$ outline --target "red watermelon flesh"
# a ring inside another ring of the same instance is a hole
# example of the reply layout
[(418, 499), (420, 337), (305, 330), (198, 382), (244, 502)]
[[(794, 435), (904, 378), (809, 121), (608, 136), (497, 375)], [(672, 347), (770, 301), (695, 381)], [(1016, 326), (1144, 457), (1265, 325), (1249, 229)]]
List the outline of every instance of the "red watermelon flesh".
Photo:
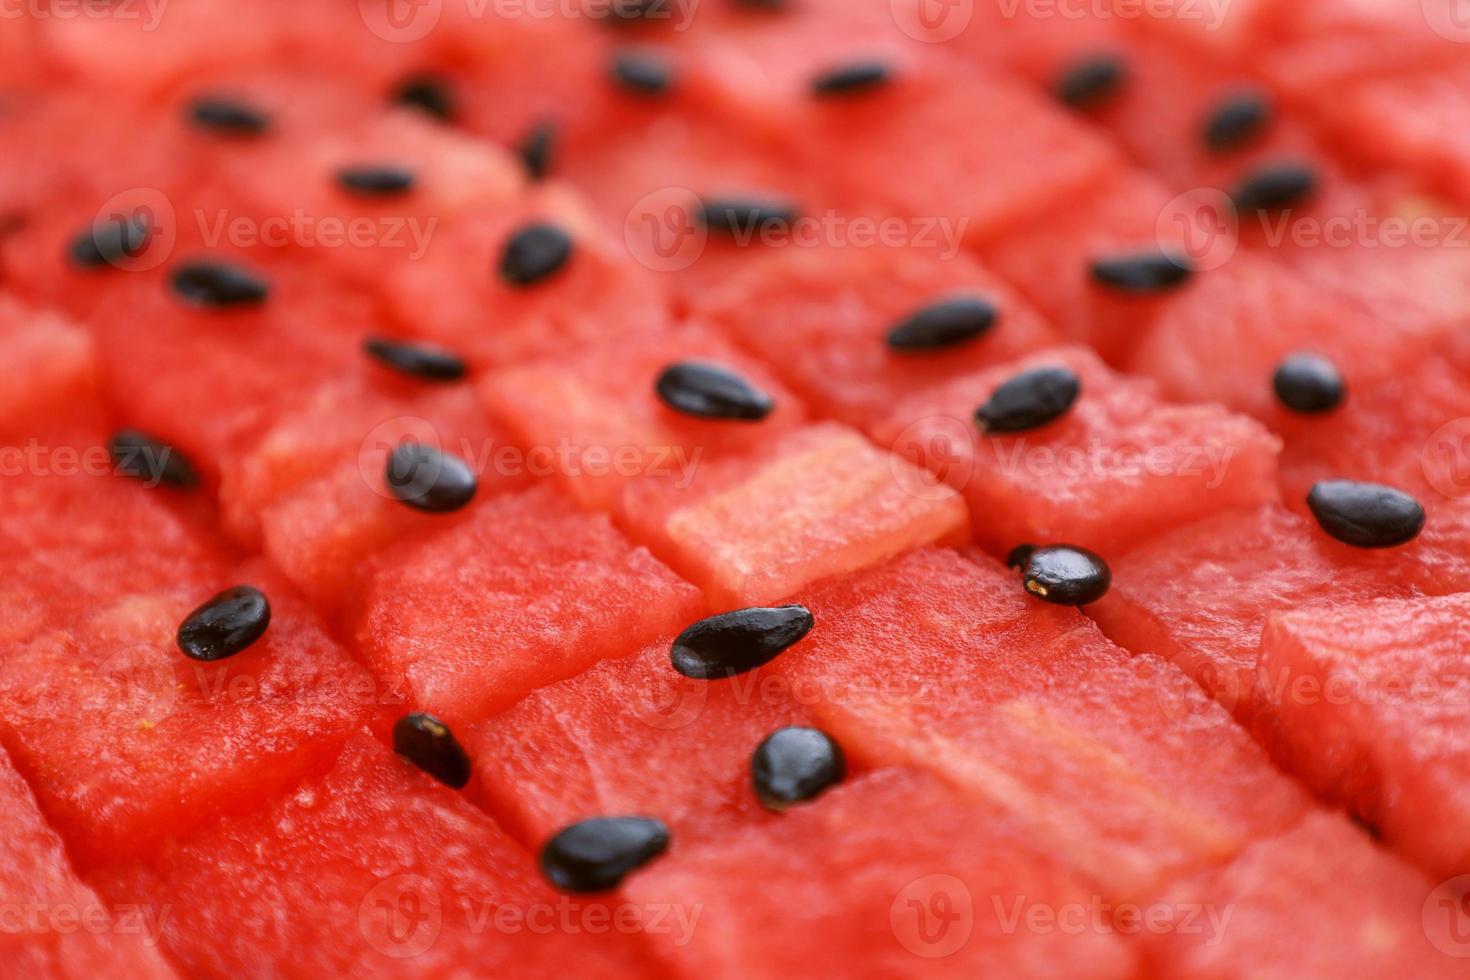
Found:
[[(122, 856), (149, 852), (173, 834), (184, 833), (278, 791), (327, 756), (350, 728), (370, 716), (378, 694), (372, 681), (321, 631), (313, 616), (274, 574), (259, 563), (231, 570), (204, 563), (194, 573), (199, 584), (162, 591), (127, 593), (11, 651), (0, 674), (0, 720), (4, 742), (35, 784), (44, 807), (84, 868)], [(265, 636), (240, 655), (210, 665), (185, 660), (175, 647), (174, 635), (188, 611), (218, 591), (240, 582), (254, 582), (272, 601), (272, 623)]]
[[(626, 252), (601, 229), (574, 195), (554, 185), (531, 193), (514, 209), (484, 210), (438, 227), (423, 258), (398, 266), (383, 284), (392, 313), (408, 330), (457, 349), (478, 365), (499, 366), (564, 351), (567, 347), (605, 340), (662, 334), (668, 327), (669, 314), (665, 298), (645, 270), (630, 260)], [(568, 232), (574, 241), (570, 261), (549, 278), (520, 288), (502, 281), (499, 270), (503, 250), (512, 235), (532, 223), (552, 223)]]
[(629, 656), (605, 660), (578, 676), (541, 689), (476, 729), (469, 742), (485, 805), (528, 847), (538, 847), (564, 826), (586, 818), (609, 814), (657, 814), (671, 828), (675, 855), (695, 840), (719, 841), (729, 828), (777, 818), (762, 809), (752, 790), (750, 758), (761, 741), (782, 726), (813, 724), (800, 692), (768, 670), (714, 682), (685, 678), (670, 663), (671, 639), (666, 637)]
[[(702, 976), (850, 978), (1003, 976), (1021, 978), (1065, 976), (1098, 980), (1135, 976), (1134, 954), (1098, 919), (1074, 929), (1027, 928), (1027, 909), (1087, 908), (1091, 895), (1052, 853), (1037, 848), (1000, 812), (968, 802), (932, 778), (911, 771), (891, 770), (866, 776), (829, 792), (820, 805), (796, 808), (782, 818), (672, 856), (627, 883), (624, 893), (638, 904), (700, 907), (702, 918), (687, 945), (659, 944), (672, 966)], [(822, 936), (823, 952), (813, 955), (812, 937)]]
[(0, 345), (9, 378), (0, 396), (0, 432), (7, 436), (29, 434), (44, 427), (64, 411), (85, 403), (96, 393), (96, 369), (93, 345), (89, 336), (67, 318), (49, 310), (38, 310), (0, 291)]
[(1470, 753), (1462, 734), (1467, 707), (1465, 638), (1470, 634), (1470, 598), (1459, 595), (1439, 598), (1393, 599), (1274, 613), (1268, 620), (1261, 640), (1260, 673), (1273, 709), (1272, 732), (1286, 763), (1317, 792), (1348, 805), (1381, 831), (1386, 841), (1434, 873), (1451, 877), (1464, 867), (1470, 844), (1461, 776), (1470, 765)]
[(477, 808), (392, 755), (365, 732), (349, 739), (330, 768), (249, 814), (229, 818), (185, 838), (152, 860), (117, 864), (97, 876), (99, 888), (113, 901), (169, 902), (173, 912), (163, 930), (167, 949), (191, 976), (218, 978), (264, 973), (281, 977), (446, 975), (469, 963), (477, 975), (565, 976), (595, 961), (599, 977), (638, 977), (647, 967), (635, 937), (617, 934), (606, 917), (599, 935), (585, 903), (561, 899), (538, 878), (530, 857)]
[(1255, 671), (1257, 649), (1265, 617), (1277, 610), (1425, 592), (1443, 594), (1466, 590), (1464, 515), (1458, 511), (1435, 514), (1418, 541), (1379, 553), (1351, 548), (1329, 538), (1312, 520), (1275, 505), (1219, 515), (1154, 539), (1112, 561), (1112, 592), (1089, 610), (1112, 640), (1133, 651), (1157, 653), (1182, 668), (1242, 719), (1250, 719), (1258, 708)]
[(29, 788), (6, 757), (0, 755), (0, 892), (8, 919), (0, 935), (0, 958), (13, 975), (78, 980), (102, 976), (125, 976), (139, 980), (161, 980), (177, 976), (157, 949), (161, 909), (147, 905), (107, 905), (77, 877), (66, 856), (62, 842), (41, 813)]
[[(588, 508), (612, 510), (627, 482), (647, 475), (686, 484), (704, 463), (755, 447), (803, 422), (806, 409), (762, 364), (737, 351), (712, 332), (692, 325), (665, 337), (592, 346), (584, 350), (484, 374), (480, 390), (492, 413), (513, 430), (530, 466), (554, 474), (572, 496)], [(654, 387), (663, 370), (682, 361), (715, 365), (731, 371), (768, 395), (775, 405), (770, 415), (758, 422), (705, 419), (681, 414), (662, 402)]]
[(712, 605), (720, 608), (773, 603), (822, 578), (853, 571), (923, 544), (962, 542), (969, 531), (963, 500), (906, 461), (875, 448), (856, 432), (834, 423), (822, 423), (788, 433), (750, 454), (713, 461), (700, 467), (685, 488), (665, 479), (645, 479), (628, 485), (621, 500), (620, 519), (634, 538), (646, 544), (704, 590)]
[[(998, 556), (1021, 544), (1071, 543), (1107, 556), (1164, 531), (1222, 510), (1275, 501), (1278, 441), (1254, 421), (1208, 406), (1163, 404), (1151, 383), (1114, 374), (1083, 348), (1063, 348), (955, 379), (903, 401), (874, 432), (878, 441), (940, 475), (967, 498), (978, 542)], [(975, 423), (974, 414), (997, 387), (1019, 374), (1044, 367), (1066, 367), (1081, 380), (1081, 397), (1063, 417), (1038, 429), (1012, 435), (986, 435)]]
[(1206, 3), (1199, 0), (1171, 0), (1142, 4), (1127, 0), (1112, 0), (1108, 5), (1114, 14), (1127, 16), (1129, 25), (1153, 32), (1177, 45), (1211, 53), (1228, 61), (1248, 57), (1250, 50), (1269, 46), (1295, 0), (1230, 0), (1226, 3)]
[[(812, 404), (823, 406), (824, 413), (854, 426), (869, 427), (883, 417), (897, 399), (934, 384), (1051, 344), (1056, 334), (1009, 286), (959, 251), (960, 243), (935, 240), (918, 245), (785, 247), (756, 257), (721, 283), (694, 297), (691, 314), (718, 326), (780, 370)], [(908, 317), (937, 302), (959, 297), (982, 299), (994, 305), (999, 317), (986, 335), (964, 346), (932, 353), (896, 354), (886, 345), (886, 335)]]
[(664, 633), (679, 631), (696, 617), (703, 605), (696, 590), (616, 531), (606, 516), (585, 514), (546, 487), (485, 501), (468, 519), (439, 534), (402, 542), (379, 555), (362, 596), (356, 641), (365, 659), (385, 677), (405, 679), (418, 705), (455, 723), (471, 723), (509, 706), (534, 689), (575, 674), (602, 659), (622, 655)]
[(1155, 903), (1175, 911), (1176, 928), (1138, 930), (1150, 975), (1164, 980), (1221, 980), (1243, 977), (1283, 980), (1305, 976), (1368, 978), (1399, 976), (1446, 978), (1463, 975), (1462, 967), (1451, 958), (1464, 943), (1438, 924), (1443, 911), (1428, 905), (1437, 897), (1430, 880), (1373, 846), (1365, 836), (1340, 816), (1316, 811), (1287, 833), (1254, 843), (1227, 866), (1202, 873), (1171, 888)]
[[(1058, 855), (1112, 901), (1141, 899), (1182, 873), (1228, 859), (1255, 836), (1285, 827), (1305, 809), (1304, 795), (1270, 766), (1261, 750), (1182, 674), (1152, 657), (1131, 661), (1074, 611), (1046, 611), (1056, 622), (1035, 623), (1036, 605), (997, 564), (957, 570), (943, 552), (920, 553), (852, 580), (838, 580), (801, 597), (825, 629), (813, 632), (802, 655), (783, 663), (784, 669), (803, 673), (822, 695), (812, 709), (854, 757), (872, 766), (897, 765), (931, 769), (971, 797), (1007, 812), (1034, 845)], [(953, 615), (954, 598), (943, 599), (924, 617), (933, 625), (921, 644), (910, 639), (914, 603), (933, 585), (950, 594), (962, 583), (966, 589), (960, 615)], [(849, 680), (874, 657), (882, 657), (886, 676), (875, 690)], [(891, 613), (895, 635), (885, 637), (872, 628)], [(1194, 764), (1206, 752), (1211, 766)]]

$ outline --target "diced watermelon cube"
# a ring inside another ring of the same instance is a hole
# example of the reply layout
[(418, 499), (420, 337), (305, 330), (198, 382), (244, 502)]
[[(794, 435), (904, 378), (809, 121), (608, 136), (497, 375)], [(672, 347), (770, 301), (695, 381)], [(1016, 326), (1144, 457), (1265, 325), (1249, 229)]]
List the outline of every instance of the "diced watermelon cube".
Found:
[[(532, 193), (513, 209), (479, 212), (437, 229), (423, 258), (399, 266), (384, 284), (391, 309), (398, 319), (414, 332), (456, 348), (479, 365), (500, 366), (535, 357), (554, 355), (591, 342), (660, 334), (668, 328), (669, 312), (663, 295), (647, 271), (633, 263), (586, 212), (581, 202), (564, 188), (550, 187)], [(501, 256), (513, 234), (536, 222), (554, 224), (573, 238), (572, 254), (566, 265), (542, 280), (522, 287), (509, 284), (500, 275)]]
[(1138, 930), (1150, 976), (1166, 980), (1220, 980), (1243, 977), (1282, 980), (1306, 976), (1447, 978), (1463, 975), (1463, 941), (1441, 925), (1445, 909), (1428, 905), (1439, 897), (1423, 876), (1373, 846), (1364, 835), (1339, 816), (1317, 811), (1287, 833), (1254, 843), (1226, 867), (1205, 872), (1170, 889), (1154, 903), (1173, 911), (1176, 928)]
[[(779, 369), (813, 405), (821, 405), (824, 413), (854, 426), (869, 426), (884, 416), (896, 399), (939, 382), (1050, 344), (1056, 339), (1049, 325), (1000, 280), (958, 250), (960, 242), (933, 241), (921, 245), (860, 247), (856, 245), (789, 246), (756, 257), (722, 283), (693, 298), (691, 314), (719, 326)], [(886, 345), (886, 335), (904, 320), (936, 302), (962, 297), (984, 300), (993, 306), (999, 316), (987, 334), (960, 347), (926, 353), (895, 353)]]
[[(116, 595), (114, 578), (110, 600), (9, 652), (0, 673), (0, 738), (33, 782), (44, 807), (84, 868), (119, 857), (149, 853), (172, 835), (190, 832), (279, 789), (329, 756), (351, 728), (372, 716), (379, 694), (374, 683), (317, 625), (312, 615), (268, 569), (256, 563), (226, 576), (219, 567), (205, 566), (194, 574), (205, 585)], [(174, 635), (189, 609), (239, 581), (254, 582), (272, 602), (272, 622), (264, 637), (235, 657), (208, 664), (187, 660), (175, 646)]]
[(1391, 599), (1277, 612), (1268, 619), (1262, 636), (1259, 671), (1273, 713), (1271, 731), (1289, 768), (1317, 792), (1347, 804), (1382, 832), (1385, 840), (1432, 871), (1451, 877), (1464, 867), (1470, 848), (1470, 831), (1460, 775), (1470, 766), (1470, 749), (1461, 736), (1468, 703), (1465, 639), (1470, 633), (1470, 598), (1461, 595), (1438, 598)]
[(36, 310), (5, 293), (0, 293), (0, 346), (9, 376), (0, 397), (0, 434), (31, 435), (53, 423), (58, 415), (79, 410), (96, 394), (97, 374), (94, 350), (90, 337), (71, 321), (55, 312)]
[(100, 976), (125, 976), (139, 980), (163, 980), (177, 976), (157, 949), (158, 908), (151, 906), (134, 907), (108, 906), (74, 873), (61, 840), (42, 815), (29, 788), (6, 756), (0, 754), (0, 845), (0, 897), (7, 909), (7, 921), (0, 933), (0, 960), (13, 975), (78, 980)]
[(751, 787), (750, 757), (763, 739), (783, 726), (812, 723), (796, 692), (768, 671), (713, 682), (683, 677), (670, 665), (670, 639), (664, 638), (630, 657), (605, 660), (581, 675), (539, 690), (477, 728), (468, 744), (487, 806), (523, 843), (537, 848), (560, 829), (579, 820), (609, 814), (655, 814), (671, 828), (674, 853), (679, 854), (690, 840), (718, 840), (728, 828), (774, 818), (761, 808)]
[(509, 706), (534, 689), (571, 676), (610, 656), (623, 656), (659, 635), (680, 631), (697, 617), (702, 604), (697, 591), (616, 531), (606, 516), (586, 514), (545, 487), (486, 501), (463, 522), (439, 534), (403, 542), (380, 555), (364, 592), (356, 639), (365, 658), (386, 677), (404, 678), (418, 705), (455, 723), (471, 723)]
[[(704, 910), (687, 946), (659, 945), (677, 968), (709, 976), (801, 976), (817, 978), (914, 976), (964, 978), (986, 975), (1032, 978), (1064, 975), (1095, 980), (1134, 976), (1134, 954), (1105, 926), (1038, 930), (1010, 917), (1028, 909), (1085, 908), (1090, 896), (1056, 856), (1033, 846), (1002, 813), (966, 802), (936, 780), (911, 771), (892, 770), (865, 776), (826, 794), (818, 804), (795, 809), (778, 821), (744, 829), (669, 858), (626, 883), (625, 894), (642, 905), (674, 903)], [(824, 955), (812, 956), (812, 936), (823, 937)], [(894, 827), (902, 828), (902, 847), (895, 846)]]
[(1112, 561), (1113, 583), (1110, 593), (1089, 610), (1112, 640), (1131, 650), (1157, 653), (1185, 670), (1219, 701), (1246, 721), (1257, 713), (1256, 660), (1262, 626), (1269, 613), (1283, 609), (1420, 593), (1443, 594), (1466, 590), (1470, 577), (1465, 561), (1465, 509), (1435, 513), (1416, 542), (1389, 551), (1366, 551), (1338, 543), (1308, 519), (1271, 504), (1261, 509), (1223, 513), (1154, 539)]
[(559, 898), (535, 873), (530, 857), (477, 808), (392, 755), (365, 732), (348, 741), (332, 767), (251, 813), (229, 818), (178, 842), (152, 861), (115, 865), (99, 876), (99, 886), (113, 901), (167, 902), (172, 912), (163, 928), (168, 950), (192, 976), (227, 977), (262, 972), (280, 976), (335, 976), (514, 975), (535, 978), (566, 976), (596, 962), (597, 975), (616, 978), (641, 976), (648, 967), (634, 937), (616, 934), (606, 907), (600, 932), (587, 904)]
[[(1150, 383), (1113, 374), (1085, 349), (1067, 347), (956, 379), (902, 402), (874, 432), (880, 443), (938, 473), (967, 498), (978, 542), (998, 556), (1019, 545), (1067, 543), (1091, 549), (1106, 557), (1151, 536), (1222, 510), (1277, 500), (1276, 469), (1280, 443), (1257, 423), (1209, 405), (1163, 404)], [(984, 434), (974, 420), (975, 411), (1002, 384), (1023, 372), (1044, 367), (1071, 369), (1081, 382), (1081, 397), (1063, 417), (1036, 430), (1010, 435)]]
[(632, 534), (705, 590), (713, 605), (724, 608), (774, 602), (821, 578), (855, 570), (924, 544), (962, 541), (969, 530), (963, 500), (903, 460), (877, 449), (852, 429), (826, 422), (784, 435), (757, 451), (701, 465), (688, 487), (665, 479), (644, 479), (626, 487), (620, 515)]
[[(649, 475), (686, 481), (706, 462), (757, 446), (805, 420), (805, 407), (760, 364), (737, 351), (711, 331), (691, 326), (668, 336), (601, 344), (567, 356), (558, 356), (485, 374), (479, 388), (492, 413), (510, 425), (529, 461), (551, 470), (574, 497), (590, 508), (611, 510), (628, 480)], [(663, 402), (654, 387), (664, 369), (684, 361), (715, 365), (733, 372), (771, 398), (775, 409), (760, 421), (707, 419), (681, 414)]]
[[(1263, 752), (1181, 673), (1149, 656), (1130, 660), (1075, 611), (1043, 606), (995, 563), (961, 568), (944, 552), (921, 552), (851, 579), (833, 581), (801, 597), (818, 624), (799, 655), (779, 662), (783, 670), (802, 674), (821, 695), (811, 709), (854, 757), (872, 766), (897, 765), (929, 769), (988, 807), (1007, 812), (1034, 845), (1056, 854), (1112, 901), (1139, 900), (1182, 874), (1227, 860), (1259, 834), (1283, 829), (1304, 812), (1304, 795), (1270, 766)], [(855, 680), (876, 661), (884, 665), (877, 687)]]

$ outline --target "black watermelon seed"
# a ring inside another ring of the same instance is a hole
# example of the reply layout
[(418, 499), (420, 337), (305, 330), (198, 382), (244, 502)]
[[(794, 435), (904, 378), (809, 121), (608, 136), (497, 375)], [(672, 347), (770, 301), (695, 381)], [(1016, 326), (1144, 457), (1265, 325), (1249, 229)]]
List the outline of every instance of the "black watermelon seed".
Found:
[(1095, 602), (1105, 595), (1111, 585), (1111, 573), (1104, 559), (1089, 551), (1069, 546), (1049, 546), (1035, 549), (1025, 563), (1023, 574), (1024, 586), (1028, 592), (1050, 603), (1062, 605), (1081, 605)]
[(1411, 541), (1422, 531), (1426, 518), (1422, 505), (1411, 496), (1397, 489), (1376, 484), (1337, 480), (1316, 483), (1308, 495), (1308, 505), (1323, 530), (1338, 540), (1357, 547), (1369, 549), (1391, 548)]
[(668, 846), (670, 837), (668, 829), (660, 820), (646, 817), (597, 817), (567, 826), (551, 838), (541, 850), (540, 861), (544, 874), (557, 888), (574, 892), (600, 892), (614, 888), (630, 873), (664, 852)]
[(526, 173), (531, 180), (538, 181), (545, 179), (550, 172), (556, 147), (558, 132), (556, 125), (548, 121), (543, 121), (533, 126), (520, 141), (516, 149)]
[(728, 369), (714, 364), (689, 361), (672, 364), (665, 368), (656, 379), (655, 390), (662, 401), (670, 408), (683, 414), (706, 419), (741, 421), (759, 421), (767, 417), (775, 406), (771, 397)]
[(611, 72), (614, 81), (626, 91), (640, 95), (651, 96), (664, 94), (672, 87), (673, 77), (672, 69), (665, 59), (649, 54), (624, 52), (615, 56), (612, 63)]
[(457, 457), (418, 443), (406, 443), (395, 448), (389, 456), (386, 468), (386, 486), (394, 498), (415, 509), (430, 513), (447, 513), (461, 509), (473, 499), (477, 491), (477, 479), (469, 465)]
[(1151, 294), (1171, 291), (1186, 284), (1194, 272), (1187, 258), (1166, 250), (1157, 250), (1096, 260), (1092, 265), (1092, 278), (1098, 283), (1124, 293), (1135, 294)]
[(190, 613), (178, 629), (176, 639), (179, 649), (190, 659), (206, 662), (216, 661), (241, 653), (265, 633), (271, 618), (271, 609), (267, 597), (254, 587), (243, 585), (220, 592)]
[(817, 729), (802, 727), (786, 727), (775, 732), (762, 741), (752, 756), (751, 767), (753, 785), (757, 797), (763, 806), (770, 810), (781, 811), (792, 805), (813, 799), (844, 778), (846, 770), (844, 755), (839, 745), (827, 734)]
[(392, 734), (394, 751), (421, 770), (442, 783), (456, 789), (463, 788), (468, 782), (472, 772), (470, 759), (447, 725), (434, 715), (426, 713), (409, 713), (395, 723)]
[(949, 348), (975, 339), (990, 331), (999, 316), (994, 304), (980, 297), (959, 297), (936, 302), (914, 313), (894, 327), (886, 337), (889, 348), (899, 353), (924, 352)]
[(114, 434), (108, 444), (110, 455), (119, 473), (139, 479), (149, 485), (165, 484), (181, 489), (192, 489), (198, 485), (199, 479), (197, 472), (182, 452), (162, 441), (139, 430), (123, 429)]
[(151, 229), (151, 223), (142, 217), (127, 217), (120, 215), (95, 224), (75, 237), (68, 246), (67, 254), (72, 264), (84, 268), (95, 268), (119, 262), (139, 255), (147, 248)]
[(886, 84), (892, 75), (888, 65), (879, 61), (859, 61), (838, 66), (823, 72), (811, 81), (811, 92), (819, 97), (843, 96), (868, 91)]
[(1218, 154), (1227, 153), (1245, 145), (1262, 133), (1272, 119), (1272, 107), (1265, 93), (1252, 89), (1231, 94), (1220, 102), (1204, 123), (1203, 136), (1207, 149)]
[(414, 183), (414, 174), (407, 169), (393, 166), (349, 166), (337, 171), (336, 181), (342, 189), (359, 196), (376, 198), (400, 196), (412, 190)]
[(671, 651), (671, 663), (680, 674), (696, 679), (711, 680), (736, 676), (764, 665), (806, 636), (814, 626), (814, 618), (805, 606), (795, 604), (779, 607), (752, 607), (709, 617), (690, 626), (675, 639)]
[(992, 433), (1013, 433), (1037, 428), (1057, 419), (1071, 408), (1081, 393), (1081, 381), (1074, 372), (1064, 367), (1049, 366), (1026, 371), (1004, 382), (976, 412), (976, 420), (983, 430)]
[(202, 97), (192, 102), (188, 109), (188, 117), (196, 127), (221, 135), (235, 137), (254, 137), (266, 133), (270, 127), (270, 117), (264, 112), (248, 104), (232, 99), (221, 97)]
[(1055, 96), (1064, 104), (1077, 109), (1087, 109), (1095, 107), (1112, 97), (1121, 89), (1127, 78), (1127, 68), (1121, 59), (1111, 55), (1098, 55), (1076, 63), (1067, 69), (1055, 83)]
[(713, 198), (701, 200), (700, 218), (706, 230), (739, 236), (762, 230), (779, 228), (789, 226), (796, 221), (797, 211), (793, 206), (782, 201), (747, 198)]
[(1339, 406), (1346, 396), (1346, 384), (1341, 374), (1332, 362), (1316, 354), (1300, 353), (1286, 358), (1276, 370), (1273, 380), (1274, 390), (1281, 403), (1293, 411), (1310, 414), (1326, 413)]
[(1317, 190), (1318, 178), (1315, 169), (1308, 165), (1295, 163), (1279, 163), (1260, 168), (1245, 178), (1232, 194), (1232, 199), (1238, 210), (1275, 211), (1290, 208), (1308, 199)]
[(183, 264), (175, 269), (170, 280), (173, 291), (182, 300), (190, 305), (202, 308), (218, 309), (261, 304), (265, 301), (269, 293), (269, 287), (265, 282), (243, 268), (225, 263), (209, 261), (196, 261)]
[(504, 280), (512, 285), (523, 287), (538, 283), (560, 270), (570, 259), (573, 249), (572, 239), (565, 231), (555, 225), (535, 223), (523, 227), (513, 233), (506, 243), (500, 262), (500, 274)]
[(418, 110), (435, 119), (447, 122), (455, 118), (458, 109), (454, 95), (447, 81), (434, 75), (417, 75), (404, 80), (392, 93), (392, 102), (398, 105)]
[(364, 341), (363, 348), (366, 353), (385, 366), (407, 376), (421, 380), (437, 382), (451, 382), (461, 380), (467, 371), (463, 360), (451, 352), (435, 346), (374, 337)]
[(1023, 569), (1036, 549), (1036, 546), (1029, 544), (1021, 544), (1012, 549), (1006, 557), (1006, 563), (1009, 568)]

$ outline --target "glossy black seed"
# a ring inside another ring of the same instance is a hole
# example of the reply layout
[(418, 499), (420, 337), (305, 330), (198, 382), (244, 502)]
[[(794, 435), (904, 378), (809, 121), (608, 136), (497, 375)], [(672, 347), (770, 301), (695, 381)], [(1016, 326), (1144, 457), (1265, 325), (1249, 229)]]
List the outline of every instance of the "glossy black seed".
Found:
[(549, 121), (543, 121), (533, 126), (520, 141), (516, 149), (526, 173), (531, 180), (538, 181), (545, 179), (550, 172), (556, 147), (558, 132), (557, 127)]
[(1231, 195), (1235, 205), (1241, 211), (1275, 211), (1290, 208), (1305, 201), (1316, 191), (1318, 180), (1316, 170), (1307, 164), (1279, 163), (1260, 168), (1245, 178)]
[(236, 137), (252, 137), (264, 134), (270, 127), (270, 117), (264, 112), (244, 102), (222, 97), (201, 97), (190, 104), (188, 111), (189, 120), (197, 127), (220, 135)]
[(217, 661), (242, 652), (262, 636), (271, 622), (271, 608), (266, 596), (254, 587), (243, 585), (220, 592), (190, 613), (179, 627), (176, 638), (179, 649), (190, 659), (206, 662)]
[(1315, 414), (1331, 411), (1343, 402), (1346, 392), (1346, 384), (1341, 374), (1332, 362), (1321, 356), (1300, 352), (1285, 359), (1276, 370), (1273, 379), (1275, 393), (1283, 405), (1296, 412)]
[(957, 297), (934, 303), (914, 313), (894, 327), (887, 336), (887, 345), (896, 352), (924, 352), (948, 348), (973, 340), (989, 332), (999, 316), (994, 304), (980, 297)]
[(346, 167), (338, 171), (335, 179), (342, 189), (359, 196), (368, 197), (392, 197), (402, 195), (412, 190), (414, 183), (414, 174), (409, 170), (396, 166), (362, 165)]
[(813, 95), (824, 97), (849, 95), (871, 90), (887, 83), (892, 75), (888, 65), (879, 61), (859, 61), (838, 66), (823, 72), (812, 79), (811, 88)]
[(736, 676), (766, 664), (807, 635), (813, 627), (814, 620), (809, 610), (797, 604), (778, 607), (752, 607), (709, 617), (690, 626), (675, 639), (671, 651), (671, 663), (680, 674), (696, 679), (709, 680)]
[(182, 300), (190, 305), (203, 308), (218, 309), (261, 304), (266, 300), (270, 290), (267, 283), (240, 267), (221, 262), (197, 261), (183, 264), (175, 269), (170, 280), (173, 291)]
[(1165, 250), (1140, 252), (1096, 260), (1092, 265), (1092, 278), (1098, 283), (1118, 291), (1131, 294), (1155, 294), (1177, 289), (1187, 283), (1193, 274), (1193, 267), (1184, 256)]
[(625, 52), (614, 57), (611, 69), (613, 80), (626, 91), (641, 95), (662, 95), (672, 87), (673, 73), (669, 64), (663, 59), (650, 54)]
[(665, 368), (656, 379), (655, 390), (665, 405), (683, 414), (706, 419), (741, 421), (758, 421), (766, 418), (775, 407), (771, 397), (728, 369), (714, 364), (690, 361), (675, 363)]
[(1027, 559), (1023, 572), (1024, 586), (1028, 592), (1050, 603), (1062, 605), (1081, 605), (1095, 602), (1104, 596), (1111, 584), (1111, 573), (1104, 559), (1089, 551), (1069, 546), (1049, 546), (1035, 549)]
[(463, 748), (445, 723), (433, 715), (426, 713), (409, 713), (395, 723), (392, 734), (394, 751), (421, 770), (442, 783), (456, 789), (461, 788), (470, 780), (472, 763)]
[(461, 380), (467, 371), (463, 360), (451, 352), (431, 345), (392, 340), (385, 338), (368, 338), (363, 345), (364, 351), (383, 365), (402, 374), (421, 380), (437, 382), (451, 382)]
[(1036, 546), (1029, 544), (1021, 544), (1012, 549), (1005, 558), (1007, 566), (1014, 569), (1022, 569), (1036, 550)]
[(585, 820), (562, 829), (545, 844), (540, 855), (541, 866), (548, 879), (557, 887), (571, 892), (600, 892), (614, 888), (630, 873), (664, 852), (669, 845), (669, 830), (660, 820), (644, 817), (601, 817)]
[(747, 198), (710, 198), (701, 201), (700, 218), (704, 227), (710, 231), (739, 236), (748, 235), (756, 231), (788, 227), (796, 221), (797, 210), (788, 203), (778, 200)]
[(758, 746), (751, 759), (752, 781), (757, 798), (767, 809), (781, 811), (794, 804), (810, 800), (843, 779), (846, 771), (844, 753), (832, 738), (820, 730), (802, 727), (787, 727), (774, 732)]
[(1204, 141), (1208, 149), (1216, 153), (1226, 153), (1244, 146), (1263, 132), (1272, 119), (1272, 107), (1265, 93), (1252, 90), (1235, 93), (1225, 98), (1214, 110), (1206, 121), (1203, 130)]
[(457, 111), (456, 101), (452, 90), (446, 80), (432, 75), (418, 75), (405, 80), (393, 91), (392, 100), (397, 105), (416, 109), (440, 121), (453, 121)]
[(198, 486), (199, 478), (197, 472), (182, 452), (146, 433), (133, 429), (123, 429), (114, 434), (108, 444), (110, 455), (119, 473), (139, 479), (149, 486), (164, 484), (181, 489), (190, 489)]
[(448, 513), (466, 506), (477, 493), (477, 479), (469, 465), (457, 457), (418, 443), (406, 443), (395, 448), (389, 456), (386, 468), (386, 486), (395, 499), (415, 509), (430, 513)]
[(1410, 542), (1422, 531), (1427, 517), (1422, 505), (1410, 495), (1394, 488), (1373, 484), (1342, 480), (1318, 482), (1308, 494), (1308, 505), (1323, 530), (1340, 541), (1360, 548), (1373, 549), (1390, 548)]
[(555, 225), (535, 223), (523, 227), (513, 233), (506, 243), (500, 262), (500, 276), (511, 285), (524, 287), (540, 282), (560, 270), (572, 256), (573, 241), (565, 231)]
[(1069, 410), (1080, 395), (1081, 383), (1075, 372), (1063, 367), (1047, 366), (1026, 371), (1004, 382), (976, 412), (976, 422), (988, 433), (1013, 433), (1037, 428), (1058, 418)]
[(75, 237), (68, 246), (67, 254), (72, 264), (85, 268), (94, 268), (119, 262), (140, 255), (148, 245), (151, 228), (150, 222), (140, 216), (128, 217), (119, 215), (95, 224)]
[(1077, 109), (1087, 109), (1095, 107), (1112, 97), (1121, 89), (1127, 78), (1127, 67), (1119, 58), (1109, 55), (1098, 55), (1078, 62), (1067, 69), (1055, 83), (1055, 96), (1064, 104)]

